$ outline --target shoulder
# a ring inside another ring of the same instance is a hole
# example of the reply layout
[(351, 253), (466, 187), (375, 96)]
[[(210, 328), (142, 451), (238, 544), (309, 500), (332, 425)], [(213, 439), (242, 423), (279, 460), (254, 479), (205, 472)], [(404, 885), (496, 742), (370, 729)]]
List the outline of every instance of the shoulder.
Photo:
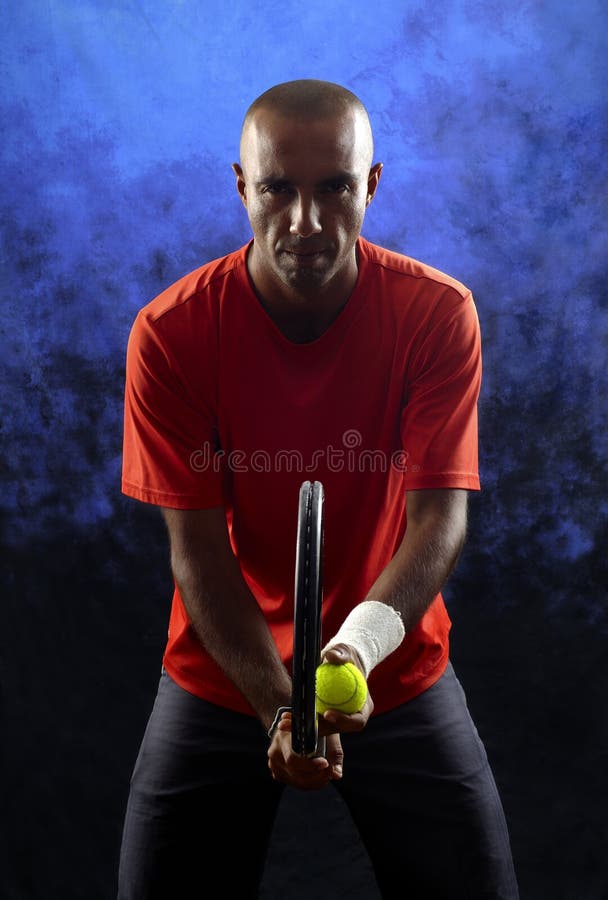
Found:
[(430, 293), (447, 293), (452, 292), (464, 299), (470, 297), (471, 291), (467, 286), (449, 275), (425, 263), (401, 253), (387, 249), (364, 239), (359, 238), (359, 250), (365, 259), (371, 271), (372, 277), (386, 281), (388, 286), (393, 286), (396, 290), (408, 288), (415, 289), (424, 289)]
[(205, 264), (180, 278), (139, 310), (132, 327), (129, 342), (131, 352), (137, 348), (143, 352), (155, 350), (159, 354), (175, 359), (193, 357), (203, 350), (207, 351), (216, 344), (221, 305), (224, 295), (234, 289), (233, 274), (245, 265), (247, 245), (234, 252)]
[(414, 336), (423, 337), (439, 328), (448, 327), (455, 319), (467, 324), (467, 329), (478, 330), (478, 317), (471, 290), (464, 284), (446, 273), (418, 260), (369, 242), (361, 238), (358, 247), (366, 269), (365, 281), (379, 315), (392, 322), (399, 331), (414, 340)]
[(174, 313), (186, 317), (198, 308), (203, 309), (210, 304), (217, 302), (232, 274), (245, 264), (247, 244), (239, 249), (222, 257), (210, 261), (185, 275), (169, 286), (147, 304), (139, 310), (138, 317), (150, 323), (157, 323)]
[(457, 279), (423, 262), (360, 239), (359, 249), (366, 268), (366, 283), (376, 314), (413, 355), (423, 346), (444, 347), (447, 343), (471, 346), (479, 344), (479, 319), (471, 290)]

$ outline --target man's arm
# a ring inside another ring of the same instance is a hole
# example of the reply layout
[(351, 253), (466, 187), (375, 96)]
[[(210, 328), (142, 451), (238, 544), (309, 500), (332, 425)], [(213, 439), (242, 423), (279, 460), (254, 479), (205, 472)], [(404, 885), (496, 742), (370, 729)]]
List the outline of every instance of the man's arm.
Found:
[[(458, 489), (428, 489), (407, 492), (407, 530), (395, 555), (369, 590), (366, 601), (376, 601), (370, 613), (365, 606), (355, 607), (336, 636), (325, 646), (324, 657), (336, 662), (354, 661), (364, 672), (383, 658), (392, 649), (381, 646), (388, 641), (387, 627), (391, 628), (390, 618), (381, 613), (378, 625), (378, 604), (385, 604), (399, 613), (406, 633), (415, 627), (445, 583), (456, 563), (466, 537), (467, 507), (467, 491)], [(372, 708), (368, 703), (359, 713), (348, 716), (333, 710), (325, 713), (323, 717), (331, 729), (342, 732), (362, 730), (365, 726)], [(362, 663), (367, 658), (368, 666)]]
[(223, 507), (204, 510), (186, 510), (162, 509), (169, 534), (172, 572), (187, 612), (198, 638), (214, 660), (248, 700), (267, 730), (270, 726), (278, 706), (291, 704), (291, 679), (283, 664), (262, 612), (244, 579), (231, 546)]
[(467, 516), (467, 491), (459, 489), (426, 489), (407, 492), (406, 500), (407, 518), (407, 529), (398, 551), (371, 588), (366, 599), (379, 601), (391, 606), (401, 614), (406, 633), (416, 626), (434, 598), (441, 590), (455, 566), (466, 538)]
[[(283, 664), (272, 636), (261, 610), (245, 581), (231, 546), (223, 508), (192, 511), (162, 509), (170, 538), (172, 572), (186, 610), (199, 640), (214, 660), (247, 699), (257, 714), (266, 730), (271, 726), (278, 707), (291, 705), (291, 679)], [(306, 790), (318, 789), (341, 774), (339, 768), (343, 756), (339, 738), (336, 734), (329, 739), (325, 758), (302, 758), (293, 754), (287, 716), (281, 729), (277, 729), (269, 749), (269, 767), (274, 778)]]

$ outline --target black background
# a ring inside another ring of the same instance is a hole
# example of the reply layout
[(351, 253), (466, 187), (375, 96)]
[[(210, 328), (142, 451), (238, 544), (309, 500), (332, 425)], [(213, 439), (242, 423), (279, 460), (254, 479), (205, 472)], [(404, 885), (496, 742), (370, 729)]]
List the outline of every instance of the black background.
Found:
[[(9, 560), (4, 622), (3, 684), (5, 824), (4, 896), (9, 900), (36, 898), (112, 898), (121, 828), (131, 770), (154, 696), (165, 637), (171, 587), (164, 529), (157, 511), (124, 499), (121, 504), (131, 540), (127, 546), (107, 529), (93, 533), (87, 542), (76, 536), (33, 546)], [(529, 562), (527, 568), (490, 565), (480, 552), (484, 494), (472, 496), (469, 542), (445, 596), (453, 622), (452, 657), (492, 763), (508, 818), (523, 899), (596, 900), (607, 896), (605, 799), (606, 795), (605, 638), (600, 622), (589, 622), (582, 599), (605, 574), (603, 553), (569, 574), (568, 605), (552, 617), (547, 611), (548, 573)], [(331, 789), (316, 795), (287, 792), (277, 821), (262, 896), (271, 897), (277, 889), (285, 898), (346, 896), (374, 899), (378, 896), (369, 863), (340, 798)], [(491, 599), (499, 593), (502, 599), (500, 615)], [(567, 571), (551, 573), (563, 586)]]

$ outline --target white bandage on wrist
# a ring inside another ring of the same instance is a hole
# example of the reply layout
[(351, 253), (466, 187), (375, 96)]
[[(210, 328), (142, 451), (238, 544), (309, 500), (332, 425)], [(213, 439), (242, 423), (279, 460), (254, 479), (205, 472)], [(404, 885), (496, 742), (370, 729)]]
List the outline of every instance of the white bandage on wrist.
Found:
[(400, 613), (393, 608), (381, 602), (370, 600), (358, 604), (347, 617), (337, 633), (322, 650), (322, 658), (326, 652), (337, 644), (347, 644), (355, 650), (360, 658), (364, 668), (364, 672), (366, 679), (371, 670), (399, 646), (405, 635), (405, 631)]

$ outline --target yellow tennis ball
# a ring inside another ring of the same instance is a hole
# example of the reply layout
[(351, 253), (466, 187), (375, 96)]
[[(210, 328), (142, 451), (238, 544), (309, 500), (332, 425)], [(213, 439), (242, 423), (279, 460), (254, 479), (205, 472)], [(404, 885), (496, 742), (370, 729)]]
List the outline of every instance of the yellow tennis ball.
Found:
[(360, 670), (352, 663), (334, 664), (325, 662), (317, 668), (316, 677), (316, 710), (321, 714), (330, 708), (349, 714), (357, 712), (362, 708), (367, 697), (367, 685), (364, 677)]

